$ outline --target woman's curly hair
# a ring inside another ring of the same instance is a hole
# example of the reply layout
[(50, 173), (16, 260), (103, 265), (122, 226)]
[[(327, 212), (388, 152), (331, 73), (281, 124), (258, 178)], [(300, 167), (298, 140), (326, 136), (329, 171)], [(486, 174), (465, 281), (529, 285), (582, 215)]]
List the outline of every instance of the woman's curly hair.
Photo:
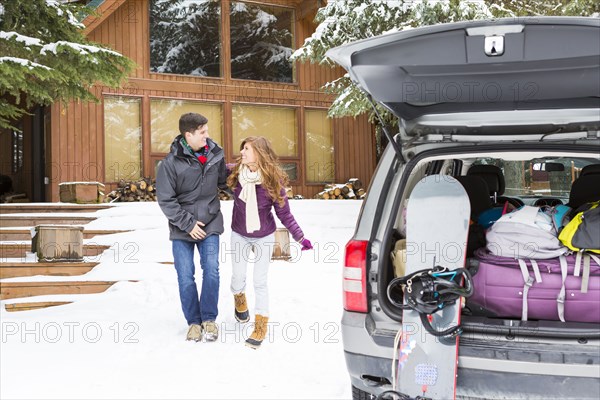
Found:
[[(286, 197), (281, 195), (281, 189), (289, 184), (289, 180), (287, 174), (283, 172), (279, 164), (278, 158), (273, 149), (270, 142), (265, 137), (248, 137), (241, 142), (240, 149), (241, 151), (247, 143), (254, 149), (256, 157), (256, 162), (262, 176), (262, 185), (267, 191), (273, 201), (277, 201), (280, 207), (283, 207)], [(227, 184), (233, 191), (238, 183), (241, 164), (241, 156), (236, 160), (236, 164), (227, 180)]]

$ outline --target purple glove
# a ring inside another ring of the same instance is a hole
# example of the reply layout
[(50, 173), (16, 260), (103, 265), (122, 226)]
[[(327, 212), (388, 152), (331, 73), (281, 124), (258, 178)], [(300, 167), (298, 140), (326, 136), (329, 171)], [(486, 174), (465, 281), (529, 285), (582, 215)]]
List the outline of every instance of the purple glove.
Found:
[(311, 243), (308, 239), (304, 238), (300, 243), (302, 246), (301, 251), (309, 250), (313, 249), (313, 247)]
[(227, 174), (228, 176), (231, 175), (231, 174), (235, 168), (237, 164), (235, 163), (227, 163), (226, 166)]

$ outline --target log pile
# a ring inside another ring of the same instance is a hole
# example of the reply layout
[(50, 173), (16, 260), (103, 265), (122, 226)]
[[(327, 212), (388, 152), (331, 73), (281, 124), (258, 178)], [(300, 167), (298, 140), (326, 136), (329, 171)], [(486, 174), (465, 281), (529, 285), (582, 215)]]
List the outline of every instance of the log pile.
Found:
[[(125, 202), (148, 201), (156, 201), (156, 181), (150, 178), (144, 178), (137, 181), (127, 181), (121, 180), (118, 184), (118, 188), (110, 193), (105, 197), (104, 202)], [(231, 194), (220, 189), (219, 189), (219, 199), (225, 201), (234, 199)], [(286, 191), (288, 198), (301, 198), (301, 196), (294, 196), (293, 192), (291, 187), (286, 187)]]
[(233, 200), (233, 198), (231, 194), (230, 193), (223, 190), (219, 189), (219, 199), (224, 201)]
[(356, 178), (351, 178), (344, 184), (326, 184), (323, 191), (319, 192), (314, 198), (327, 200), (330, 199), (364, 199), (366, 195), (366, 192), (361, 181)]
[[(233, 200), (233, 198), (231, 194), (227, 192), (220, 189), (219, 190), (219, 196), (220, 200), (225, 200), (225, 201), (229, 200)], [(291, 187), (285, 187), (286, 192), (288, 199), (297, 198), (298, 198), (298, 196), (294, 196), (293, 191)], [(300, 198), (302, 198), (301, 195)]]
[(287, 199), (292, 199), (294, 198), (294, 194), (292, 188), (290, 187), (285, 187), (287, 197), (289, 198)]
[(109, 193), (105, 198), (104, 202), (129, 202), (152, 201), (156, 201), (156, 181), (150, 178), (143, 178), (136, 181), (127, 181), (120, 179), (117, 189)]

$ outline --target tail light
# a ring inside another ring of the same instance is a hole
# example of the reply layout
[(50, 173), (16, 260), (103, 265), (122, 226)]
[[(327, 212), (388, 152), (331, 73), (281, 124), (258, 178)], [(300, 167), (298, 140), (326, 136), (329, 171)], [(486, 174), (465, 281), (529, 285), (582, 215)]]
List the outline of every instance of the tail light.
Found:
[(344, 308), (348, 311), (367, 313), (366, 266), (368, 241), (350, 240), (345, 247), (345, 261), (343, 271), (343, 276)]

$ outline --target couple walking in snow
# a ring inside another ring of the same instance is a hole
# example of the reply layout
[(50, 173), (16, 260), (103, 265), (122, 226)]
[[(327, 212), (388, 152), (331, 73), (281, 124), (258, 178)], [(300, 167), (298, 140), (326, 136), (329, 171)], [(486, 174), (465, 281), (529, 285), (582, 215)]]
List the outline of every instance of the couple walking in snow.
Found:
[[(302, 245), (302, 250), (312, 249), (311, 242), (305, 236), (291, 213), (285, 189), (287, 179), (268, 140), (262, 137), (249, 137), (243, 140), (240, 147), (240, 156), (231, 171), (227, 169), (222, 148), (209, 138), (207, 117), (194, 113), (182, 114), (179, 123), (180, 134), (173, 141), (170, 152), (160, 164), (157, 174), (157, 192), (158, 202), (169, 223), (170, 235), (182, 309), (188, 324), (187, 340), (215, 341), (218, 337), (218, 327), (215, 321), (218, 315), (219, 277), (219, 235), (224, 232), (218, 189), (226, 190), (230, 188), (234, 196), (232, 222), (231, 247), (236, 254), (232, 257), (232, 271), (231, 290), (234, 296), (234, 313), (236, 320), (242, 323), (248, 322), (250, 318), (245, 295), (248, 248), (254, 249), (255, 329), (246, 341), (248, 347), (258, 348), (266, 336), (269, 314), (267, 277), (276, 226), (272, 209), (294, 239)], [(200, 266), (202, 270), (202, 283), (199, 297), (195, 278), (194, 247), (200, 253)]]

